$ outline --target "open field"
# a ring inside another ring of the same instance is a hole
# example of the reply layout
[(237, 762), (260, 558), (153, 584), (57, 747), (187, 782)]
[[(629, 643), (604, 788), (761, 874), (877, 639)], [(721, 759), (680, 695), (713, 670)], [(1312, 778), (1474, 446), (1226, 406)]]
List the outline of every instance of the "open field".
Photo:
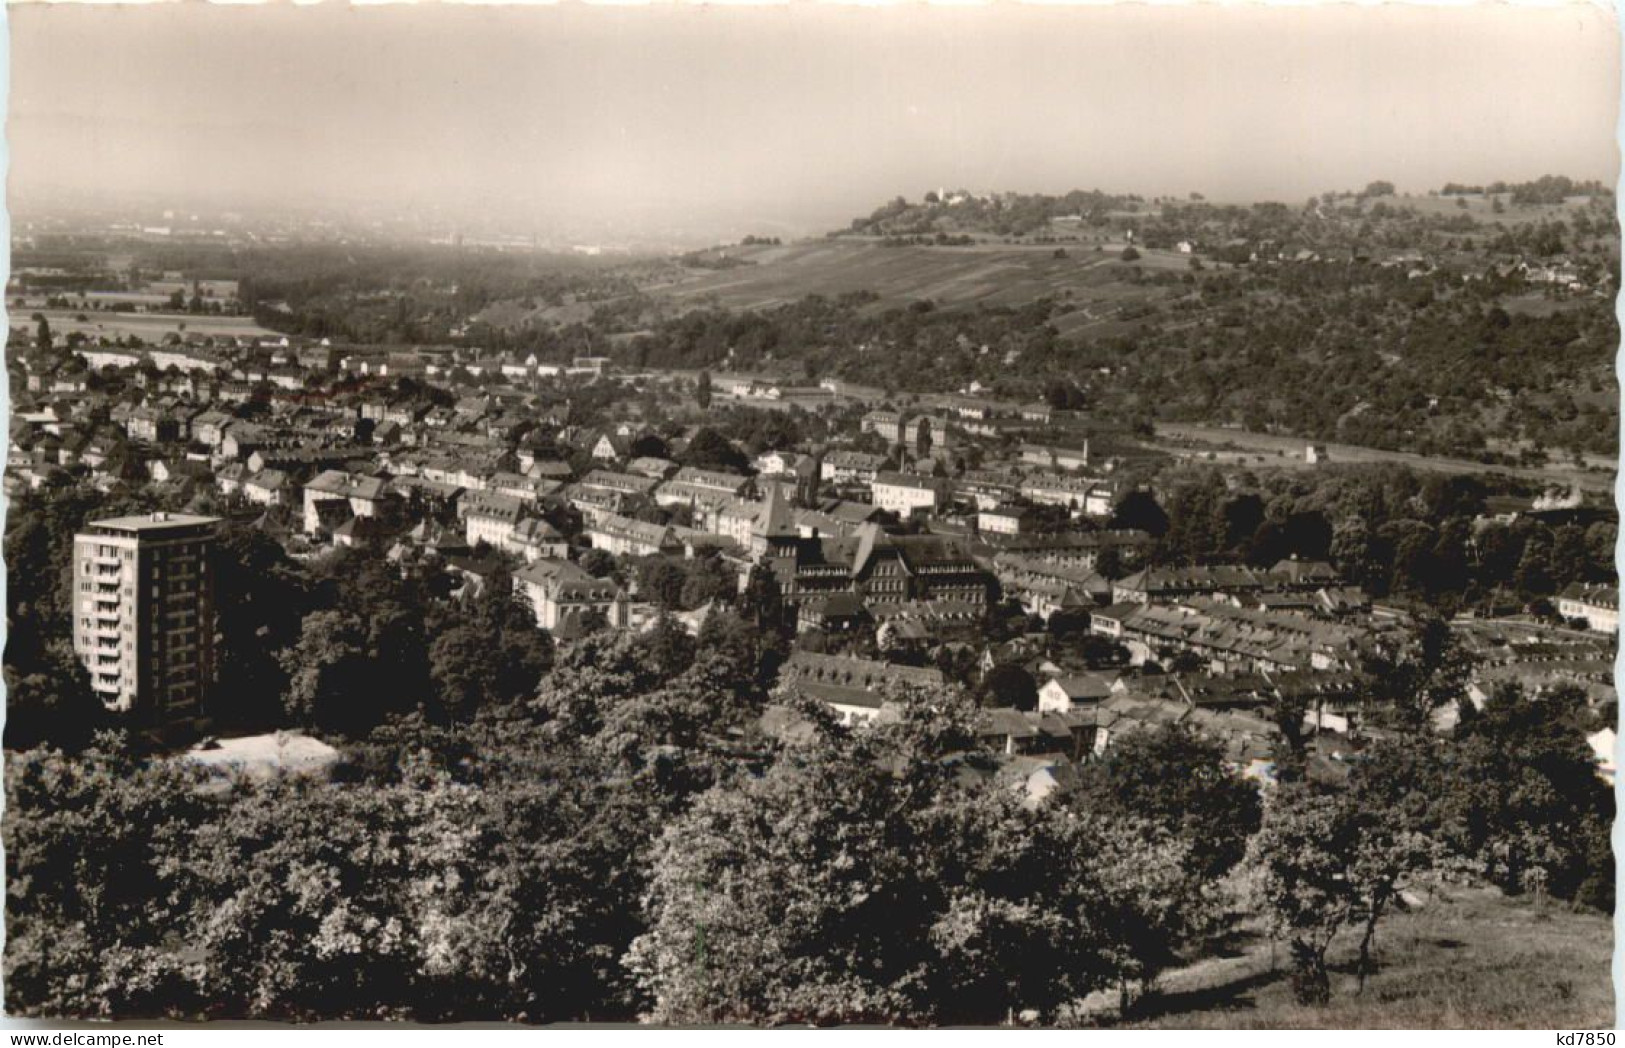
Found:
[[(1458, 214), (1465, 214), (1482, 223), (1502, 223), (1509, 226), (1542, 221), (1551, 221), (1565, 219), (1586, 207), (1589, 202), (1588, 197), (1572, 197), (1560, 204), (1513, 204), (1509, 193), (1498, 194), (1504, 208), (1501, 213), (1494, 212), (1494, 197), (1483, 195), (1451, 196), (1405, 195), (1375, 198), (1365, 205), (1368, 209), (1377, 203), (1386, 201), (1391, 207), (1414, 208), (1420, 215), (1447, 217)], [(1457, 203), (1458, 199), (1466, 200), (1466, 208)]]
[[(1308, 442), (1302, 438), (1255, 433), (1238, 429), (1177, 423), (1157, 423), (1158, 440), (1152, 445), (1174, 454), (1207, 451), (1205, 447), (1179, 446), (1169, 441), (1191, 442), (1195, 445), (1213, 445), (1216, 459), (1263, 467), (1314, 468), (1305, 461), (1304, 452)], [(1579, 486), (1582, 490), (1605, 493), (1612, 490), (1614, 479), (1613, 464), (1605, 473), (1577, 469), (1571, 464), (1556, 463), (1540, 468), (1494, 466), (1466, 459), (1446, 458), (1332, 443), (1325, 445), (1330, 463), (1397, 463), (1418, 469), (1457, 474), (1498, 473), (1553, 485)], [(1241, 450), (1245, 456), (1227, 455), (1221, 448), (1227, 444)], [(1258, 455), (1265, 459), (1261, 464), (1255, 461)]]
[(1486, 1028), (1575, 1029), (1612, 1028), (1616, 1018), (1611, 973), (1613, 929), (1607, 916), (1571, 912), (1555, 902), (1538, 908), (1530, 899), (1507, 899), (1491, 889), (1451, 889), (1421, 909), (1393, 915), (1379, 927), (1376, 942), (1378, 968), (1360, 995), (1353, 970), (1358, 939), (1349, 931), (1333, 947), (1333, 1000), (1324, 1008), (1298, 1006), (1289, 991), (1286, 948), (1277, 947), (1273, 968), (1269, 943), (1249, 935), (1225, 956), (1209, 958), (1165, 975), (1155, 993), (1142, 1000), (1126, 1025), (1144, 1028)]
[[(793, 302), (813, 293), (831, 297), (851, 292), (874, 291), (885, 308), (928, 299), (943, 305), (1023, 305), (1044, 297), (1109, 314), (1124, 305), (1166, 295), (1166, 289), (1132, 286), (1115, 280), (1117, 272), (1128, 267), (1112, 252), (1098, 252), (1075, 245), (1020, 245), (985, 243), (962, 247), (885, 247), (879, 241), (846, 238), (730, 249), (730, 255), (755, 263), (726, 270), (699, 272), (692, 277), (647, 289), (652, 293), (685, 301), (715, 300), (727, 308), (758, 309)], [(1144, 250), (1138, 266), (1147, 269), (1187, 269), (1188, 258), (1175, 253)], [(1059, 247), (1067, 251), (1066, 257), (1054, 257)]]
[[(135, 334), (148, 342), (157, 342), (171, 334), (237, 337), (269, 337), (278, 334), (260, 326), (250, 317), (199, 316), (179, 314), (149, 314), (62, 310), (38, 310), (47, 318), (54, 334), (60, 337), (77, 330), (91, 336), (117, 337)], [(20, 314), (13, 310), (8, 320), (12, 324), (28, 324), (33, 311)]]

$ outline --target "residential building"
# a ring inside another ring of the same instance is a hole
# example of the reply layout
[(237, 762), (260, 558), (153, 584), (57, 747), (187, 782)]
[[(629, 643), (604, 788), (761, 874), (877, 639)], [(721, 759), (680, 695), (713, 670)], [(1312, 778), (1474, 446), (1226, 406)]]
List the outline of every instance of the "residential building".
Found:
[(609, 514), (587, 527), (586, 534), (593, 547), (618, 555), (643, 556), (661, 553), (681, 553), (682, 544), (671, 527), (649, 523), (614, 514)]
[(1266, 580), (1248, 568), (1225, 566), (1206, 567), (1160, 567), (1148, 568), (1113, 582), (1112, 603), (1149, 603), (1217, 593), (1246, 593), (1266, 589)]
[(137, 714), (159, 725), (202, 718), (215, 677), (213, 578), (210, 561), (218, 518), (164, 512), (91, 521), (74, 539), (73, 647), (90, 676), (92, 689), (109, 710)]
[(933, 512), (946, 504), (946, 483), (940, 479), (888, 471), (877, 475), (871, 486), (873, 503), (877, 508), (906, 517), (920, 511)]
[(1049, 470), (1079, 470), (1087, 468), (1089, 463), (1088, 441), (1084, 439), (1078, 447), (1070, 447), (1035, 444), (1023, 444), (1020, 450), (1021, 462)]
[(863, 484), (872, 483), (879, 471), (887, 467), (888, 461), (886, 456), (847, 450), (835, 450), (826, 453), (820, 465), (821, 479), (837, 483), (853, 482)]
[(1006, 503), (990, 509), (981, 509), (977, 515), (977, 527), (980, 532), (995, 535), (1017, 535), (1030, 528), (1032, 511), (1030, 507)]
[(736, 474), (684, 467), (655, 491), (654, 496), (657, 503), (663, 506), (690, 505), (743, 496), (751, 486), (750, 478)]
[(387, 518), (391, 513), (398, 498), (388, 489), (388, 482), (381, 478), (335, 470), (326, 470), (304, 486), (303, 523), (306, 534), (315, 534), (325, 529), (331, 530), (351, 517)]
[(1616, 586), (1592, 585), (1573, 583), (1558, 596), (1558, 612), (1564, 619), (1583, 621), (1587, 629), (1608, 634), (1617, 634), (1619, 629), (1618, 606), (1618, 590)]
[[(1101, 484), (1098, 480), (1071, 474), (1041, 471), (1032, 473), (1021, 480), (1019, 490), (1022, 496), (1035, 503), (1063, 506), (1076, 513), (1087, 513), (1090, 509), (1091, 496)], [(1104, 512), (1096, 512), (1098, 516), (1108, 515), (1110, 511), (1109, 494), (1104, 506)], [(1097, 493), (1094, 508), (1099, 511), (1101, 507)]]
[(574, 636), (583, 630), (594, 615), (601, 615), (606, 624), (618, 630), (630, 626), (630, 605), (626, 595), (613, 581), (596, 579), (574, 563), (561, 559), (543, 558), (530, 563), (514, 572), (513, 587), (528, 600), (535, 613), (537, 626), (565, 636)]
[(568, 556), (569, 543), (558, 530), (546, 521), (536, 518), (523, 518), (514, 528), (505, 548), (520, 555), (528, 562), (544, 558), (563, 559)]
[(848, 725), (874, 719), (881, 712), (887, 691), (899, 688), (941, 688), (945, 682), (941, 671), (934, 668), (908, 667), (870, 659), (819, 654), (798, 649), (792, 653), (783, 666), (780, 679), (786, 689), (821, 701), (830, 706), (841, 722)]
[(242, 494), (249, 502), (269, 506), (290, 502), (294, 488), (293, 482), (284, 471), (273, 469), (265, 469), (246, 477), (242, 482), (241, 487)]
[(1052, 678), (1038, 690), (1038, 709), (1042, 712), (1065, 712), (1076, 708), (1100, 703), (1127, 691), (1127, 685), (1119, 674), (1100, 672), (1088, 672)]
[(472, 493), (464, 498), (463, 508), (465, 538), (471, 548), (482, 542), (499, 549), (508, 549), (516, 529), (524, 513), (524, 503), (519, 499), (487, 493)]

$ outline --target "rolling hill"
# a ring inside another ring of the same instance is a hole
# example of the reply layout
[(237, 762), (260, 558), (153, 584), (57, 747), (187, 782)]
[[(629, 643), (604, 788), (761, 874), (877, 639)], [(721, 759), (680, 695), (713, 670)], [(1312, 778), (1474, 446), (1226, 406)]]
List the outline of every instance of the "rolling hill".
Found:
[[(1127, 309), (1167, 294), (1166, 289), (1122, 282), (1123, 271), (1133, 268), (1119, 259), (1122, 242), (1096, 249), (1074, 245), (983, 243), (961, 247), (889, 246), (877, 239), (842, 237), (780, 245), (719, 249), (709, 254), (742, 263), (724, 269), (702, 270), (645, 289), (647, 293), (685, 305), (710, 304), (732, 309), (762, 309), (794, 302), (812, 294), (834, 297), (850, 293), (873, 292), (877, 311), (929, 300), (940, 306), (1020, 306), (1050, 297), (1066, 307), (1054, 320), (1059, 331), (1069, 332), (1107, 326)], [(1174, 252), (1142, 251), (1137, 267), (1143, 271), (1188, 271), (1189, 259)]]

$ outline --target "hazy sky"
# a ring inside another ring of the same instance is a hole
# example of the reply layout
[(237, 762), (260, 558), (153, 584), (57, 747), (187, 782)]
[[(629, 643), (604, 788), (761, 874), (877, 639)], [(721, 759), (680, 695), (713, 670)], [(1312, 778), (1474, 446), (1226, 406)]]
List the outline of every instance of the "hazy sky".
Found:
[(163, 192), (183, 207), (196, 195), (243, 203), (357, 197), (577, 218), (659, 212), (702, 221), (741, 214), (823, 229), (901, 193), (914, 199), (935, 186), (1060, 192), (1072, 187), (1298, 202), (1312, 193), (1388, 178), (1403, 190), (1558, 173), (1614, 180), (1619, 45), (1611, 16), (1594, 8), (1063, 8), (581, 8), (233, 7), (184, 5), (12, 7), (11, 143), (13, 191)]

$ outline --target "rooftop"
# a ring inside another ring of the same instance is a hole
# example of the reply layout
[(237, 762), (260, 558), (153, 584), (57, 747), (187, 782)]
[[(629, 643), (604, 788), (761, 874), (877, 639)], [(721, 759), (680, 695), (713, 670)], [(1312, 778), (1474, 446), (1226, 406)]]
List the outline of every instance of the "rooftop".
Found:
[(159, 511), (143, 515), (135, 515), (104, 519), (90, 522), (90, 527), (111, 529), (121, 531), (140, 532), (192, 527), (218, 523), (221, 518)]

